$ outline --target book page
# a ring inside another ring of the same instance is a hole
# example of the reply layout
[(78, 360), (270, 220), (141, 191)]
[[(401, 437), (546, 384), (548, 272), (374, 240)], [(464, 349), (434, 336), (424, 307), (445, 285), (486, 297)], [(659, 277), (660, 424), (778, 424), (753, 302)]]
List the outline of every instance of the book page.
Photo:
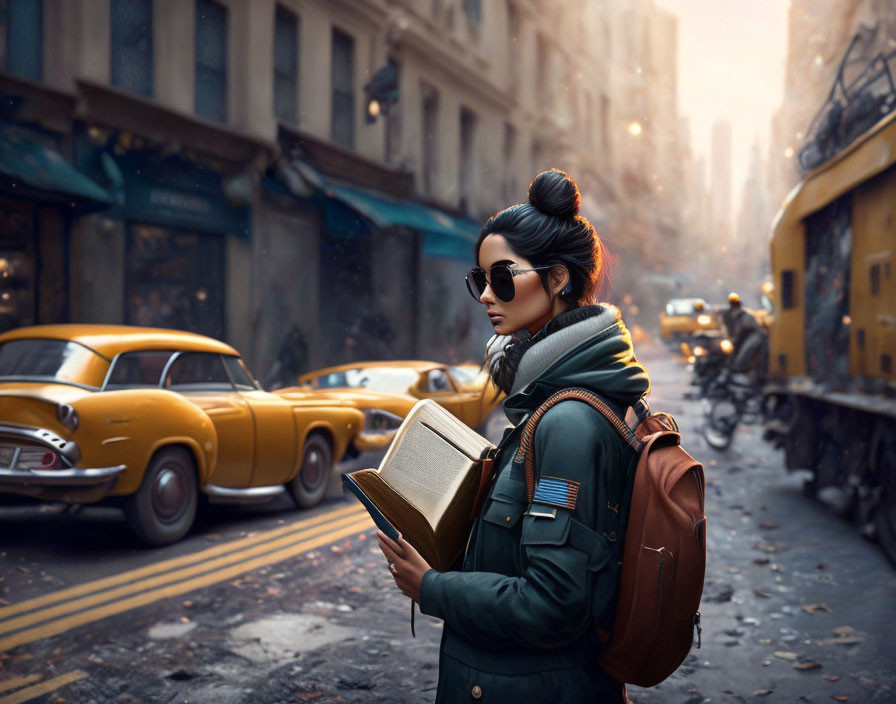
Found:
[(379, 471), (381, 478), (398, 493), (417, 508), (434, 529), (469, 471), (476, 466), (478, 458), (473, 459), (450, 443), (425, 422), (414, 422), (402, 433), (400, 447), (384, 459)]
[(399, 451), (404, 440), (404, 435), (410, 427), (419, 422), (426, 423), (444, 437), (460, 451), (464, 453), (471, 459), (478, 459), (484, 449), (492, 446), (488, 440), (481, 436), (457, 418), (446, 409), (429, 399), (420, 401), (413, 407), (404, 420), (380, 465), (381, 470), (391, 462), (391, 457)]

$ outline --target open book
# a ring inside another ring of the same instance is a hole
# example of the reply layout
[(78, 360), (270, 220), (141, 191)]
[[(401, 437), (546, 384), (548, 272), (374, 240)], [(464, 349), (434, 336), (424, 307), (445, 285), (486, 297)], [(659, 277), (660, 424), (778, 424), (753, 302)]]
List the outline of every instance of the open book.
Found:
[(472, 512), (482, 485), (486, 482), (491, 460), (485, 458), (492, 445), (448, 411), (427, 398), (415, 404), (398, 430), (378, 469), (362, 469), (343, 475), (343, 482), (363, 503), (380, 529), (395, 540), (400, 533), (436, 570), (446, 571), (463, 552), (473, 520)]

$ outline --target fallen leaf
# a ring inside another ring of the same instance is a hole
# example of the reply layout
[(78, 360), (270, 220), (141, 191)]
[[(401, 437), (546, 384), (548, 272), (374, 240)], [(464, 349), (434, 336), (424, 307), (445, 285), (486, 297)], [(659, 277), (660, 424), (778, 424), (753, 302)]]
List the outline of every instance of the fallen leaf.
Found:
[(864, 642), (865, 638), (860, 636), (843, 636), (841, 637), (825, 639), (816, 642), (823, 644), (835, 644), (850, 645)]
[(756, 690), (751, 693), (754, 695), (761, 696), (765, 696), (771, 694), (775, 690), (763, 689), (759, 689), (761, 690)]
[(760, 639), (760, 643), (764, 645), (767, 645), (772, 643), (772, 639), (766, 638), (762, 638), (764, 639)]
[(823, 604), (809, 604), (807, 605), (802, 605), (800, 608), (807, 613), (812, 614), (817, 611), (822, 611), (831, 612), (831, 609), (827, 605)]
[(796, 660), (798, 656), (797, 653), (786, 651), (777, 651), (772, 654), (777, 657), (781, 659), (790, 660)]
[(770, 560), (769, 558), (758, 558), (753, 560), (754, 563), (758, 565), (765, 565), (769, 564)]
[(766, 530), (773, 530), (777, 528), (778, 528), (777, 524), (769, 522), (761, 522), (759, 525), (760, 528)]
[(837, 701), (844, 702), (848, 701), (849, 700), (849, 696), (841, 695), (839, 696), (833, 696), (832, 698)]
[(836, 635), (840, 636), (844, 636), (849, 635), (855, 632), (855, 628), (847, 625), (848, 626), (842, 626), (832, 629), (832, 632)]
[(769, 598), (775, 595), (774, 594), (765, 590), (757, 588), (752, 589), (756, 595), (763, 598)]
[(824, 679), (828, 681), (835, 682), (839, 680), (841, 676), (835, 675), (828, 675), (824, 676)]
[(809, 670), (818, 669), (823, 666), (819, 663), (814, 661), (804, 661), (806, 662), (797, 663), (793, 665), (794, 669), (803, 670)]
[(780, 546), (772, 544), (762, 541), (758, 541), (754, 546), (754, 548), (767, 552), (778, 552), (783, 550), (784, 548)]

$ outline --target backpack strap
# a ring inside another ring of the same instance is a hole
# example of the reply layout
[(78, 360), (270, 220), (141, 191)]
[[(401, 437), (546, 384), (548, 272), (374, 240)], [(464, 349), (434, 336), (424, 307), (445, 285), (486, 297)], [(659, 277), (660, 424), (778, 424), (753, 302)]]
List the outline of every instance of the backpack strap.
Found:
[(595, 394), (587, 389), (579, 388), (569, 388), (558, 391), (548, 398), (529, 418), (521, 434), (519, 447), (513, 462), (525, 462), (525, 472), (527, 495), (527, 500), (531, 505), (534, 495), (535, 479), (534, 456), (532, 449), (535, 431), (539, 422), (545, 413), (552, 407), (563, 400), (572, 399), (586, 403), (596, 409), (606, 418), (622, 437), (636, 452), (640, 452), (643, 445), (641, 441), (622, 419), (603, 401)]

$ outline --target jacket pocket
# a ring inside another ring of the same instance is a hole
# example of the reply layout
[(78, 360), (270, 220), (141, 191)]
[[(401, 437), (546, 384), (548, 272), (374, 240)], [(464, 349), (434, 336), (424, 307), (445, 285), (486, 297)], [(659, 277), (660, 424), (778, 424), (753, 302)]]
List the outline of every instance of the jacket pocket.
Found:
[(509, 529), (515, 526), (525, 510), (525, 504), (502, 497), (492, 496), (490, 503), (483, 516), (483, 521)]
[(523, 522), (521, 545), (524, 547), (542, 545), (564, 545), (567, 541), (570, 532), (571, 512), (565, 509), (559, 509), (545, 504), (533, 503)]

